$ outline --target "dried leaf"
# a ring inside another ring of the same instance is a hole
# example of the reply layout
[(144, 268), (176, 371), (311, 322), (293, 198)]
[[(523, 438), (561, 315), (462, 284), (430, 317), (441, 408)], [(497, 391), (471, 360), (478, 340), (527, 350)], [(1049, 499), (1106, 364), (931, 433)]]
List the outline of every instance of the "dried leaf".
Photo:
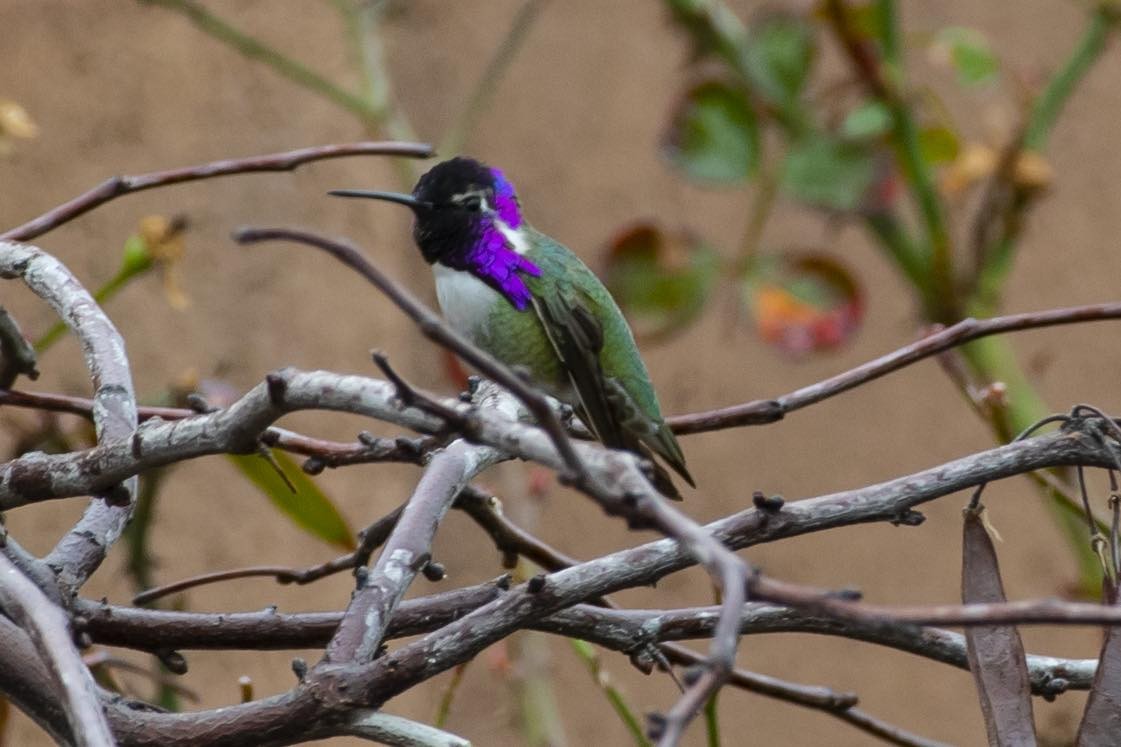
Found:
[(692, 234), (681, 232), (669, 234), (649, 224), (640, 224), (622, 232), (612, 241), (608, 251), (604, 282), (627, 316), (637, 335), (649, 338), (664, 336), (681, 329), (694, 319), (704, 307), (719, 269), (718, 259), (714, 251)]
[(744, 278), (744, 298), (760, 335), (765, 341), (788, 353), (799, 355), (827, 350), (843, 344), (858, 329), (863, 317), (863, 295), (849, 269), (837, 260), (819, 252), (801, 252), (769, 257)]
[[(1011, 625), (971, 626), (965, 629), (968, 658), (978, 692), (990, 745), (1036, 745), (1036, 739), (1031, 698), (1031, 687), (1024, 649), (1017, 627)], [(962, 599), (964, 603), (996, 603), (1006, 601), (995, 550), (983, 507), (976, 510), (966, 508), (964, 512), (962, 582)]]
[(0, 99), (0, 135), (26, 139), (35, 138), (39, 132), (38, 127), (24, 107), (14, 101), (6, 99)]
[[(1094, 747), (1121, 744), (1121, 628), (1107, 625), (1097, 667), (1075, 743), (1079, 747)], [(1107, 579), (1103, 591), (1104, 603), (1118, 605), (1119, 588)]]

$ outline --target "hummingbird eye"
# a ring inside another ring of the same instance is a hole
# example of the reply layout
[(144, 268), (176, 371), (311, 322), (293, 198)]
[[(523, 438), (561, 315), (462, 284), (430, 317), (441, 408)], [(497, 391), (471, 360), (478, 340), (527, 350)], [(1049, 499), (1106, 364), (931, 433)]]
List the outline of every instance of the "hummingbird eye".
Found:
[(481, 197), (477, 194), (469, 194), (461, 200), (460, 205), (466, 210), (472, 212), (478, 212), (481, 208)]

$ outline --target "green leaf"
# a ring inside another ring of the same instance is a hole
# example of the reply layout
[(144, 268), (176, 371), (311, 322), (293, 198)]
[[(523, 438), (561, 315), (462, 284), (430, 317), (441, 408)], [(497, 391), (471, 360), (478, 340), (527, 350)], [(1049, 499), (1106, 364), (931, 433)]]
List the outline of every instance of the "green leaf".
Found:
[(686, 233), (666, 234), (650, 224), (640, 224), (619, 234), (610, 245), (604, 283), (627, 315), (637, 335), (644, 337), (664, 336), (681, 329), (694, 319), (704, 307), (718, 273), (719, 263), (716, 253), (694, 236)]
[(352, 550), (355, 546), (354, 533), (329, 497), (304, 473), (292, 458), (282, 452), (273, 451), (273, 455), (279, 467), (297, 491), (293, 492), (270, 462), (260, 455), (227, 455), (241, 473), (262, 491), (270, 501), (298, 526), (313, 535), (344, 550)]
[(865, 196), (875, 177), (875, 165), (870, 152), (860, 144), (848, 142), (828, 136), (817, 135), (793, 144), (784, 161), (780, 184), (785, 191), (793, 197), (809, 204), (840, 211), (853, 211), (860, 207)]
[(710, 80), (691, 88), (679, 103), (664, 141), (664, 150), (674, 165), (693, 178), (706, 181), (729, 183), (744, 182), (756, 171), (759, 158), (759, 136), (757, 120), (743, 90), (720, 81)]
[(950, 27), (941, 31), (936, 38), (935, 44), (944, 48), (948, 53), (949, 59), (956, 72), (958, 80), (963, 85), (976, 86), (992, 82), (998, 77), (1000, 64), (983, 34), (975, 29), (959, 27)]
[(808, 77), (816, 52), (813, 30), (802, 18), (791, 14), (776, 12), (765, 15), (749, 27), (745, 47), (745, 61), (752, 80), (766, 96), (785, 105), (792, 103), (800, 94)]
[(892, 125), (891, 113), (886, 105), (880, 101), (869, 101), (861, 104), (848, 113), (841, 126), (841, 134), (847, 138), (858, 140), (869, 140), (882, 136), (890, 130)]
[(952, 162), (958, 156), (960, 149), (960, 142), (956, 133), (947, 126), (934, 126), (922, 129), (919, 134), (919, 145), (922, 157), (932, 165), (938, 165)]

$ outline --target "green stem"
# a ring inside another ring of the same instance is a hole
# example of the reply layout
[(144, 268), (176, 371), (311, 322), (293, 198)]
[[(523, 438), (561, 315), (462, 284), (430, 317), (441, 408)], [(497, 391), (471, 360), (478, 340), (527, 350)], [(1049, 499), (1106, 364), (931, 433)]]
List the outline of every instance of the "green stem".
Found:
[(706, 729), (707, 747), (721, 747), (720, 729), (719, 724), (717, 704), (719, 692), (718, 690), (707, 701), (704, 708), (704, 716)]
[[(990, 422), (999, 441), (1006, 442), (1051, 412), (1035, 390), (1019, 365), (1010, 343), (1006, 338), (994, 336), (976, 340), (960, 348), (963, 356), (974, 372), (985, 381), (1004, 383), (1006, 404), (1002, 412), (1003, 418), (995, 418)], [(1099, 588), (1101, 570), (1097, 557), (1090, 549), (1084, 516), (1067, 508), (1065, 497), (1050, 488), (1044, 488), (1043, 492), (1049, 498), (1046, 502), (1060, 528), (1074, 550), (1079, 569), (1080, 586), (1086, 591)]]
[(263, 63), (285, 78), (329, 100), (366, 121), (377, 119), (378, 114), (365, 99), (341, 88), (301, 63), (232, 26), (191, 0), (140, 0), (142, 2), (167, 8), (183, 15), (200, 30), (214, 38), (227, 44), (247, 58)]
[(607, 672), (603, 669), (601, 661), (593, 646), (585, 641), (577, 639), (569, 639), (572, 648), (584, 663), (596, 684), (603, 691), (612, 707), (623, 722), (638, 747), (650, 747), (650, 743), (644, 733), (641, 722), (622, 694), (611, 682)]
[(460, 113), (441, 141), (438, 151), (448, 156), (459, 152), (476, 125), (481, 113), (486, 110), (498, 87), (499, 82), (515, 57), (547, 0), (526, 0), (516, 14), (506, 35), (494, 53), (479, 80), (474, 87)]
[(928, 281), (927, 260), (922, 247), (916, 246), (911, 236), (906, 232), (899, 219), (894, 213), (886, 212), (871, 213), (865, 217), (866, 227), (877, 239), (903, 273), (906, 278), (921, 296), (925, 316), (933, 317), (937, 308), (937, 302), (931, 285)]
[[(412, 124), (395, 103), (381, 39), (381, 16), (384, 11), (384, 3), (354, 2), (350, 0), (332, 0), (341, 16), (349, 38), (355, 63), (363, 82), (363, 98), (371, 114), (363, 119), (364, 126), (374, 136), (380, 136), (382, 130), (391, 139), (413, 141), (417, 139)], [(404, 159), (394, 159), (403, 189), (411, 190), (418, 176), (417, 165)]]
[(734, 266), (737, 274), (747, 273), (752, 269), (759, 252), (763, 232), (774, 206), (778, 189), (778, 181), (774, 170), (764, 162), (761, 166), (755, 189), (748, 210), (748, 219), (740, 245), (739, 253)]
[(1040, 152), (1046, 147), (1047, 139), (1066, 103), (1077, 86), (1105, 49), (1110, 32), (1116, 25), (1120, 16), (1115, 3), (1102, 1), (1092, 13), (1089, 24), (1077, 46), (1062, 68), (1051, 78), (1043, 92), (1034, 102), (1024, 137), (1024, 148)]
[(465, 671), (471, 660), (469, 660), (460, 664), (453, 669), (452, 677), (442, 694), (438, 705), (433, 724), (438, 729), (443, 729), (446, 724), (454, 698), (464, 678)]
[[(904, 77), (901, 55), (900, 33), (896, 0), (876, 0), (876, 9), (883, 59), (883, 67), (888, 76), (887, 86), (891, 92), (885, 102), (891, 114), (895, 136), (895, 143), (903, 174), (919, 209), (929, 242), (929, 276), (932, 280), (933, 290), (926, 293), (935, 303), (936, 321), (949, 321), (954, 304), (953, 271), (950, 240), (931, 168), (921, 151), (918, 128), (911, 111), (902, 94)], [(929, 282), (924, 277), (920, 289)]]
[(520, 701), (524, 742), (529, 747), (562, 747), (567, 744), (563, 720), (560, 716), (552, 683), (548, 674), (549, 642), (544, 633), (528, 631), (514, 639), (517, 655), (518, 669), (523, 673), (515, 681)]

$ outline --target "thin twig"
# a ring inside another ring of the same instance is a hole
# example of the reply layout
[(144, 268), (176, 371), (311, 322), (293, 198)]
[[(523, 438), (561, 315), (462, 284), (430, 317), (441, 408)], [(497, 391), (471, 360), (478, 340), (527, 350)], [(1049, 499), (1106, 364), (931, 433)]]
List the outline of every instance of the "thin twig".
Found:
[(979, 338), (993, 335), (1052, 326), (1106, 320), (1121, 319), (1121, 303), (1104, 303), (1009, 315), (982, 320), (967, 319), (934, 332), (915, 342), (842, 373), (774, 399), (754, 401), (710, 411), (668, 418), (668, 422), (676, 434), (689, 434), (742, 426), (764, 424), (780, 420), (787, 414), (849, 390), (918, 361)]
[(25, 223), (0, 234), (0, 240), (27, 241), (51, 230), (115, 198), (126, 194), (169, 185), (236, 174), (263, 172), (291, 171), (306, 163), (328, 159), (364, 155), (380, 155), (425, 158), (432, 154), (431, 146), (421, 143), (391, 142), (363, 142), (318, 146), (252, 157), (220, 160), (188, 167), (128, 176), (111, 177), (92, 189)]

